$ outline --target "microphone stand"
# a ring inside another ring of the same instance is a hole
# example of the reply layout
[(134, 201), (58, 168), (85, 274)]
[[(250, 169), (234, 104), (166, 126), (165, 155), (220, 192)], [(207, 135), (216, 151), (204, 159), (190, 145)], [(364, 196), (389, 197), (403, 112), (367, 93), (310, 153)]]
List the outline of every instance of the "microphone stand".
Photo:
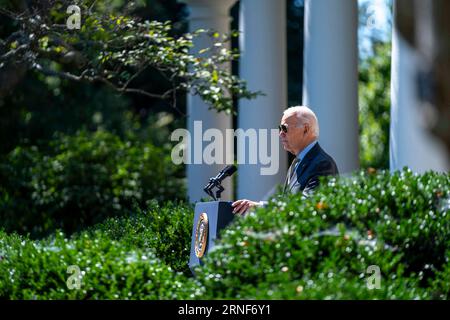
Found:
[[(223, 186), (221, 184), (219, 179), (214, 178), (210, 178), (209, 182), (207, 186), (205, 186), (204, 190), (208, 195), (212, 197), (214, 201), (216, 201), (220, 200), (221, 196), (221, 193), (225, 190)], [(217, 188), (215, 196), (212, 190), (213, 188)]]
[[(209, 183), (205, 186), (203, 190), (215, 201), (219, 201), (221, 197), (221, 193), (226, 189), (221, 185), (222, 180), (223, 180), (227, 177), (232, 175), (237, 169), (235, 166), (230, 166), (230, 165), (226, 167), (221, 171), (220, 171), (218, 175), (209, 179)], [(214, 194), (212, 189), (217, 188), (215, 195)]]

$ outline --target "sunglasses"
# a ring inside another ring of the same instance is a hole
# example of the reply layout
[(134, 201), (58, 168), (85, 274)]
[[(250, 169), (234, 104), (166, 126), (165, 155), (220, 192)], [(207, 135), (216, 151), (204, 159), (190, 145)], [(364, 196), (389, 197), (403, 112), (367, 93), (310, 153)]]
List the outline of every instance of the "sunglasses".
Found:
[(278, 128), (280, 132), (282, 131), (283, 133), (287, 133), (288, 131), (288, 125), (286, 124), (282, 124), (278, 126)]

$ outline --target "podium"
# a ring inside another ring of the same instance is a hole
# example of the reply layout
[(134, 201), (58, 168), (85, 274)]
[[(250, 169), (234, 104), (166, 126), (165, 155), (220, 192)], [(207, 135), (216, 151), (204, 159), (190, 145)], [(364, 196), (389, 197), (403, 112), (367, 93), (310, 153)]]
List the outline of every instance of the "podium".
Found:
[(233, 220), (234, 216), (232, 212), (231, 202), (225, 201), (213, 201), (211, 202), (198, 202), (195, 207), (195, 212), (192, 233), (189, 266), (192, 273), (194, 273), (194, 268), (202, 264), (202, 260), (214, 246), (214, 242), (217, 238), (220, 230), (226, 227)]

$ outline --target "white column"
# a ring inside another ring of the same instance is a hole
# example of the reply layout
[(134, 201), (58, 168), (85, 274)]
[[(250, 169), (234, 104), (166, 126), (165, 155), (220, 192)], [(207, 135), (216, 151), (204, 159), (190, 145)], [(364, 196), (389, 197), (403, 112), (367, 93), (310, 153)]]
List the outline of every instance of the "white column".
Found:
[[(279, 124), (283, 111), (287, 106), (287, 78), (286, 35), (286, 5), (285, 0), (241, 0), (240, 7), (240, 48), (241, 52), (240, 65), (240, 77), (247, 81), (250, 90), (256, 91), (261, 90), (267, 95), (251, 100), (242, 99), (239, 103), (238, 122), (238, 127), (244, 130), (253, 129), (266, 129), (268, 140), (264, 142), (259, 138), (258, 153), (263, 143), (270, 151), (266, 153), (271, 155), (273, 161), (277, 161), (278, 171), (272, 175), (261, 175), (261, 168), (270, 166), (261, 164), (259, 156), (257, 164), (245, 164), (239, 165), (238, 178), (238, 198), (248, 198), (254, 200), (261, 200), (278, 184), (283, 182), (286, 174), (287, 166), (287, 154), (283, 149), (277, 137), (278, 147), (275, 151), (270, 149), (270, 129), (276, 129)], [(245, 149), (247, 156), (252, 149), (247, 145)]]
[(417, 86), (416, 82), (418, 66), (422, 63), (420, 58), (414, 50), (404, 41), (394, 27), (393, 32), (392, 45), (391, 82), (391, 116), (390, 139), (390, 167), (391, 171), (400, 170), (405, 166), (418, 173), (422, 173), (428, 170), (443, 172), (449, 171), (448, 160), (445, 148), (439, 140), (431, 135), (425, 127), (424, 118), (424, 110), (417, 98)]
[(335, 160), (341, 173), (348, 173), (359, 168), (358, 92), (358, 76), (357, 69), (358, 63), (357, 40), (358, 15), (357, 0), (342, 0), (338, 1), (322, 0), (305, 0), (305, 34), (303, 104), (309, 106), (316, 114), (319, 120), (320, 132), (319, 142), (322, 146)]
[[(230, 21), (229, 10), (236, 0), (182, 0), (188, 4), (190, 9), (189, 30), (191, 32), (200, 29), (208, 29), (215, 30), (221, 34), (230, 32)], [(224, 113), (219, 113), (214, 110), (208, 110), (208, 105), (197, 96), (188, 95), (188, 129), (191, 134), (191, 161), (194, 162), (194, 152), (202, 151), (210, 142), (202, 143), (201, 139), (194, 139), (194, 121), (202, 121), (202, 127), (204, 133), (209, 128), (219, 129), (225, 138), (225, 130), (232, 128), (232, 118)], [(206, 193), (204, 193), (203, 188), (208, 182), (210, 177), (214, 176), (225, 167), (225, 163), (219, 164), (193, 164), (187, 165), (187, 174), (188, 196), (190, 201), (194, 202), (199, 200), (203, 197), (207, 197)], [(231, 200), (233, 192), (232, 187), (232, 179), (228, 178), (222, 182), (225, 190), (222, 194), (222, 200)], [(195, 40), (195, 46), (194, 50), (210, 47), (212, 43), (208, 37), (203, 37)], [(223, 153), (225, 161), (227, 149), (225, 147)], [(198, 146), (202, 144), (201, 148), (195, 147), (195, 143)], [(231, 68), (227, 64), (226, 68)], [(231, 155), (230, 159), (233, 159), (233, 155)]]

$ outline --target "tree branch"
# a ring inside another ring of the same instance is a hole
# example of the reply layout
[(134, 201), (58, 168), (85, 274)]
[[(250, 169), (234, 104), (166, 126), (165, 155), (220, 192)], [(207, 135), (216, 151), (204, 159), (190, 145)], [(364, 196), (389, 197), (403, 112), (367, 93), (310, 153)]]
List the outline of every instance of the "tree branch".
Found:
[(15, 49), (13, 49), (9, 51), (5, 54), (1, 56), (0, 57), (0, 61), (4, 61), (8, 60), (12, 57), (18, 54), (22, 51), (28, 50), (29, 46), (28, 44), (24, 44), (22, 45), (21, 45)]
[(151, 93), (142, 89), (118, 87), (113, 83), (107, 79), (103, 77), (99, 76), (87, 76), (90, 70), (88, 69), (84, 70), (80, 75), (75, 75), (71, 73), (67, 72), (57, 71), (44, 67), (38, 64), (34, 64), (34, 69), (41, 73), (49, 76), (53, 76), (72, 81), (78, 82), (82, 82), (82, 81), (90, 83), (97, 82), (101, 82), (107, 85), (117, 92), (122, 93), (134, 93), (143, 95), (151, 98), (162, 99), (168, 99), (172, 93), (173, 89), (171, 89), (162, 94)]

